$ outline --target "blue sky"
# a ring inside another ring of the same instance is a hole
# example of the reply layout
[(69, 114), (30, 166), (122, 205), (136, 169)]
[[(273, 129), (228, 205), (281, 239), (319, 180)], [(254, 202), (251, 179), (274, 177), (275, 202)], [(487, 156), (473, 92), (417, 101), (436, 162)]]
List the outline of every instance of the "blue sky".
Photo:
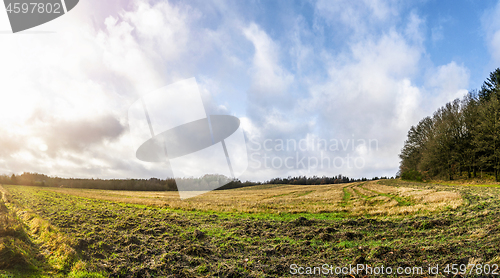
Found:
[(471, 72), (470, 89), (479, 88), (484, 80), (488, 77), (490, 71), (499, 66), (492, 63), (490, 54), (488, 53), (487, 40), (483, 24), (487, 25), (488, 23), (485, 16), (488, 11), (495, 9), (496, 1), (464, 1), (460, 2), (450, 1), (428, 1), (416, 10), (423, 15), (427, 22), (427, 29), (426, 33), (428, 37), (426, 44), (426, 48), (432, 61), (436, 64), (444, 64), (450, 61), (455, 61), (460, 64), (464, 64)]
[[(392, 1), (388, 0), (358, 1), (184, 1), (113, 0), (107, 1), (85, 0), (64, 16), (20, 34), (9, 34), (9, 25), (6, 14), (0, 12), (1, 50), (0, 130), (4, 135), (0, 140), (0, 172), (8, 174), (29, 171), (61, 176), (114, 178), (165, 177), (172, 175), (168, 164), (146, 164), (134, 158), (136, 143), (128, 131), (127, 110), (138, 97), (162, 86), (193, 77), (197, 80), (206, 110), (210, 114), (229, 114), (239, 117), (247, 140), (250, 167), (240, 179), (263, 180), (278, 176), (299, 175), (347, 175), (353, 177), (394, 176), (399, 166), (398, 156), (409, 128), (447, 102), (464, 95), (468, 90), (478, 89), (491, 71), (500, 66), (500, 4), (496, 1)], [(304, 150), (282, 149), (279, 142), (288, 140), (308, 144)], [(323, 167), (314, 162), (323, 159), (338, 162), (336, 166)], [(327, 142), (329, 149), (314, 147), (317, 142)], [(305, 166), (300, 162), (303, 157), (311, 163)]]

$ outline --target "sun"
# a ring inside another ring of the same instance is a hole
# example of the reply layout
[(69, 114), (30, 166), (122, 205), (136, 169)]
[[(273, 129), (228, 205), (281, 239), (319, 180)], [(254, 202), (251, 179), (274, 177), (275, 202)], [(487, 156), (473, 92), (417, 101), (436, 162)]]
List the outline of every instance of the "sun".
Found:
[(47, 151), (48, 147), (46, 144), (43, 143), (38, 146), (39, 150), (43, 152)]

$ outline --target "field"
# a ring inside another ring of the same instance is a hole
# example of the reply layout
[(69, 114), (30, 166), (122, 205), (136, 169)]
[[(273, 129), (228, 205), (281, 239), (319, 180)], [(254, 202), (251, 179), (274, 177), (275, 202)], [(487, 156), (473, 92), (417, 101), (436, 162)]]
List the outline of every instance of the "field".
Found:
[[(291, 265), (316, 267), (325, 264), (342, 267), (360, 263), (372, 266), (409, 267), (423, 267), (424, 273), (405, 275), (409, 277), (430, 277), (425, 272), (429, 266), (452, 264), (500, 264), (500, 258), (500, 187), (444, 184), (413, 183), (396, 180), (384, 180), (371, 182), (315, 186), (269, 185), (212, 192), (182, 201), (175, 192), (147, 192), (113, 191), (4, 185), (1, 189), (3, 198), (0, 215), (0, 277), (56, 277), (291, 277)], [(345, 277), (362, 277), (366, 274), (359, 274)], [(474, 272), (466, 277), (481, 276)], [(440, 267), (441, 277), (446, 275)]]

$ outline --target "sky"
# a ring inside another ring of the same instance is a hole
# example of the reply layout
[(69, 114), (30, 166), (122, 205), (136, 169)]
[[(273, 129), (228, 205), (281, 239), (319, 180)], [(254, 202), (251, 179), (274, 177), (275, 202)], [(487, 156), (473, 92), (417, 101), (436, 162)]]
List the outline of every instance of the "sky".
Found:
[(399, 155), (409, 128), (447, 102), (463, 96), (470, 90), (479, 89), (491, 71), (500, 66), (500, 1), (387, 1), (383, 0), (363, 1), (212, 1), (83, 0), (67, 14), (47, 23), (12, 35), (6, 12), (0, 11), (0, 174), (35, 172), (61, 177), (124, 178), (172, 177), (171, 165), (168, 161), (156, 163), (139, 161), (136, 157), (137, 143), (130, 132), (128, 110), (138, 98), (160, 87), (195, 77), (207, 114), (223, 114), (238, 117), (246, 140), (249, 166), (239, 179), (258, 181), (290, 176), (331, 176), (340, 174), (354, 178), (396, 175), (399, 165)]

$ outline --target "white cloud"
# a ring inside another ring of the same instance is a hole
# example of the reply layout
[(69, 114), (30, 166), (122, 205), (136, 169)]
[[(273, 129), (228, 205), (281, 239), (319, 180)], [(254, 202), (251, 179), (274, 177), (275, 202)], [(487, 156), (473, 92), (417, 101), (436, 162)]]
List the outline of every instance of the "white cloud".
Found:
[[(2, 79), (0, 98), (0, 124), (3, 136), (0, 140), (0, 172), (34, 171), (63, 176), (97, 176), (105, 178), (169, 176), (168, 163), (158, 164), (142, 163), (134, 158), (134, 140), (126, 135), (126, 116), (128, 107), (140, 95), (178, 80), (196, 76), (206, 109), (210, 114), (239, 112), (242, 127), (248, 138), (261, 143), (267, 139), (299, 139), (377, 140), (376, 150), (361, 146), (328, 155), (352, 155), (365, 160), (363, 168), (306, 169), (302, 167), (273, 169), (251, 168), (244, 178), (261, 179), (290, 175), (335, 175), (340, 173), (355, 177), (395, 174), (399, 162), (397, 157), (409, 127), (439, 106), (463, 93), (468, 84), (469, 74), (467, 68), (452, 61), (445, 65), (429, 66), (424, 45), (426, 23), (416, 11), (407, 18), (401, 18), (400, 2), (394, 1), (319, 1), (314, 4), (314, 19), (306, 19), (298, 15), (290, 15), (293, 26), (282, 26), (277, 31), (269, 30), (265, 24), (251, 17), (243, 17), (237, 6), (222, 3), (193, 7), (185, 3), (153, 2), (137, 0), (127, 2), (90, 0), (82, 2), (67, 16), (37, 28), (57, 31), (53, 34), (5, 36), (0, 47), (0, 75)], [(266, 155), (284, 158), (297, 154), (289, 151), (269, 151)], [(317, 150), (306, 150), (299, 155), (320, 158), (322, 153)], [(492, 49), (499, 45), (496, 30), (490, 32)], [(337, 36), (339, 44), (330, 45), (330, 36)]]
[[(468, 85), (469, 75), (467, 69), (452, 62), (443, 66), (424, 68), (427, 63), (427, 57), (423, 43), (425, 39), (425, 22), (415, 13), (411, 13), (404, 28), (397, 28), (392, 23), (392, 17), (399, 13), (388, 8), (377, 14), (369, 7), (353, 7), (360, 4), (330, 4), (318, 1), (319, 13), (329, 12), (331, 17), (337, 12), (360, 10), (355, 16), (335, 18), (354, 30), (352, 38), (348, 36), (344, 39), (350, 42), (346, 50), (333, 52), (313, 50), (323, 63), (327, 70), (327, 78), (319, 79), (316, 75), (300, 76), (296, 75), (290, 87), (302, 85), (309, 93), (308, 97), (295, 100), (291, 106), (283, 107), (278, 103), (266, 106), (264, 121), (256, 121), (257, 117), (251, 117), (252, 127), (259, 130), (259, 137), (253, 139), (262, 144), (266, 140), (316, 138), (330, 140), (373, 140), (377, 142), (376, 150), (367, 151), (366, 146), (357, 146), (355, 150), (347, 150), (326, 154), (330, 158), (347, 155), (363, 160), (366, 164), (361, 168), (345, 166), (339, 168), (315, 169), (311, 172), (307, 169), (299, 168), (260, 169), (254, 174), (266, 177), (306, 174), (327, 175), (340, 173), (356, 177), (382, 175), (395, 175), (399, 163), (398, 156), (410, 126), (415, 124), (423, 117), (431, 114), (439, 106), (456, 97), (461, 97)], [(379, 33), (368, 34), (367, 30), (371, 21), (388, 26)], [(265, 152), (270, 158), (294, 156), (294, 152), (272, 151)], [(324, 154), (319, 151), (301, 151), (299, 155), (320, 159)], [(424, 79), (424, 84), (418, 85), (413, 81), (426, 72), (430, 72)], [(263, 165), (266, 159), (261, 155), (259, 160)], [(299, 37), (297, 45), (304, 43)], [(369, 17), (361, 19), (360, 14)], [(394, 7), (390, 2), (386, 7)]]
[(398, 82), (398, 88), (396, 96), (395, 109), (395, 116), (392, 122), (399, 130), (406, 130), (410, 126), (415, 123), (415, 121), (421, 115), (421, 111), (419, 111), (422, 99), (421, 93), (419, 89), (413, 85), (409, 79), (404, 79)]
[(255, 49), (255, 53), (253, 59), (253, 66), (250, 71), (253, 81), (253, 86), (255, 86), (252, 92), (263, 95), (283, 94), (293, 80), (293, 76), (280, 66), (279, 63), (280, 50), (268, 35), (262, 30), (255, 23), (251, 23), (248, 27), (243, 29), (243, 32), (247, 39), (251, 41)]
[[(57, 175), (74, 176), (94, 176), (111, 177), (118, 173), (118, 177), (164, 175), (166, 165), (155, 165), (152, 169), (134, 160), (132, 145), (123, 138), (127, 107), (137, 96), (181, 77), (179, 68), (165, 68), (165, 63), (183, 60), (187, 42), (190, 36), (186, 13), (168, 3), (160, 3), (153, 6), (144, 1), (135, 1), (130, 10), (123, 10), (120, 2), (110, 6), (99, 1), (92, 1), (96, 10), (104, 6), (109, 9), (102, 24), (94, 25), (79, 13), (87, 12), (86, 8), (89, 3), (82, 3), (63, 20), (76, 28), (69, 31), (64, 24), (48, 23), (37, 28), (56, 28), (56, 34), (30, 34), (6, 36), (1, 45), (0, 58), (3, 62), (0, 71), (3, 77), (0, 99), (0, 122), (8, 135), (2, 144), (2, 148), (6, 147), (0, 168), (3, 172), (34, 171)], [(115, 169), (114, 166), (124, 167), (123, 161), (128, 161), (126, 167), (136, 170)], [(48, 145), (46, 151), (39, 148), (41, 143)], [(168, 71), (175, 74), (165, 75)], [(69, 15), (74, 15), (72, 22)]]
[(409, 16), (409, 21), (405, 30), (405, 34), (407, 38), (408, 38), (414, 43), (417, 45), (423, 43), (425, 39), (424, 30), (422, 27), (425, 23), (423, 19), (416, 14), (415, 12), (411, 12)]
[(375, 30), (386, 25), (394, 20), (398, 14), (398, 5), (397, 1), (389, 1), (379, 0), (373, 1), (369, 0), (361, 1), (356, 1), (340, 0), (334, 1), (320, 0), (316, 2), (315, 9), (316, 13), (325, 21), (334, 26), (338, 26), (337, 31), (349, 33), (349, 39), (357, 39), (368, 35)]
[(429, 109), (433, 111), (444, 104), (457, 98), (462, 98), (467, 93), (467, 89), (469, 85), (469, 81), (470, 75), (469, 70), (462, 65), (458, 65), (453, 61), (449, 63), (431, 70), (428, 74), (426, 85), (427, 89), (434, 97), (429, 97), (427, 103)]
[(500, 30), (498, 30), (492, 35), (490, 43), (491, 50), (493, 58), (498, 62), (500, 61)]

